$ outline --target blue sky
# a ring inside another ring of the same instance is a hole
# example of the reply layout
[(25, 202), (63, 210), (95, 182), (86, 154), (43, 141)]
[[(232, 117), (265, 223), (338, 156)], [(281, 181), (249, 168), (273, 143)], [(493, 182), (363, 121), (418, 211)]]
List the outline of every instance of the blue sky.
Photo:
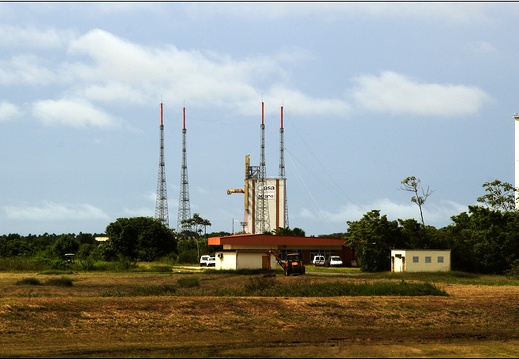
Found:
[(266, 174), (277, 177), (279, 152), (279, 107), (284, 106), (286, 176), (290, 228), (300, 227), (310, 236), (347, 231), (346, 221), (358, 220), (367, 212), (376, 208), (391, 219), (420, 217), (410, 194), (400, 190), (400, 181), (413, 174), (434, 192), (423, 207), (426, 224), (442, 227), (451, 223), (450, 217), (468, 209), (483, 192), (482, 183), (496, 179), (514, 183), (514, 113), (518, 112), (519, 62), (518, 24), (519, 4), (513, 3), (140, 3), (0, 3), (0, 154), (2, 169), (0, 192), (0, 233), (30, 234), (80, 232), (103, 233), (108, 224), (120, 217), (154, 216), (159, 157), (160, 102), (164, 103), (166, 167), (170, 224), (176, 227), (180, 179), (182, 106), (186, 106), (187, 154), (191, 211), (213, 222), (208, 231), (229, 231), (243, 216), (243, 195), (227, 195), (226, 189), (243, 187), (244, 155), (251, 154), (251, 165), (259, 165), (261, 102), (266, 102)]

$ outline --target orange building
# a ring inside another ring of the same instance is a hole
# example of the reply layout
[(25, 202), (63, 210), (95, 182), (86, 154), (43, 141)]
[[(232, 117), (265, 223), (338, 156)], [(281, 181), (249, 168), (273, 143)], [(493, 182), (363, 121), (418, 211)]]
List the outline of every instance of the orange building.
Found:
[(314, 256), (318, 254), (322, 254), (326, 256), (337, 255), (341, 256), (345, 266), (351, 266), (351, 263), (354, 258), (354, 250), (344, 247), (344, 239), (313, 237), (285, 236), (278, 235), (254, 234), (240, 234), (220, 237), (212, 237), (208, 239), (208, 245), (213, 246), (221, 246), (222, 250), (215, 251), (216, 263), (215, 269), (267, 269), (270, 256), (271, 268), (276, 268), (276, 261), (274, 257), (269, 255), (269, 251), (277, 252), (282, 258), (288, 253), (299, 252), (305, 264), (310, 264)]

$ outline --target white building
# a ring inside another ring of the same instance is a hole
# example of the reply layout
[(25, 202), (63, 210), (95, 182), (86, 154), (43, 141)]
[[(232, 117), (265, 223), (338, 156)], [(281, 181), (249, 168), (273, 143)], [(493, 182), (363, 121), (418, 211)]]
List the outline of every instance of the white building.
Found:
[(424, 272), (447, 271), (451, 271), (451, 250), (431, 250), (391, 250), (391, 272)]
[[(245, 229), (246, 233), (256, 234), (261, 233), (259, 226), (256, 222), (257, 217), (257, 213), (261, 211), (261, 206), (264, 205), (268, 214), (267, 223), (268, 230), (271, 231), (282, 227), (286, 227), (285, 222), (285, 189), (286, 179), (280, 178), (274, 178), (266, 178), (264, 184), (260, 179), (252, 178), (246, 179), (246, 184), (245, 188), (247, 192), (245, 193), (246, 201), (246, 206), (244, 215)], [(260, 201), (262, 196), (264, 197), (264, 202)]]

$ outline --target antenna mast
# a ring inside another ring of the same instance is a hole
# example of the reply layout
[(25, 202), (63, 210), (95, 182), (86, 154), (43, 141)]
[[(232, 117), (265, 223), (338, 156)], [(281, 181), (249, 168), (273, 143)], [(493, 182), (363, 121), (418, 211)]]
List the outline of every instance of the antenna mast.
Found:
[(181, 231), (191, 230), (190, 226), (181, 222), (187, 220), (191, 218), (190, 207), (189, 195), (188, 174), (187, 166), (186, 147), (186, 131), (187, 133), (185, 118), (185, 107), (183, 107), (182, 135), (182, 154), (181, 177), (180, 191), (178, 211), (177, 226), (177, 230)]
[(169, 227), (169, 219), (167, 197), (167, 191), (165, 170), (164, 149), (164, 134), (163, 111), (163, 105), (161, 102), (160, 107), (160, 152), (159, 167), (157, 188), (156, 201), (155, 214), (155, 218), (161, 220), (165, 226)]
[(264, 112), (264, 102), (262, 102), (262, 119), (260, 128), (261, 130), (261, 140), (260, 157), (259, 180), (259, 207), (255, 221), (258, 226), (259, 234), (270, 231), (269, 211), (268, 206), (268, 199), (265, 198), (266, 176), (265, 153), (265, 135)]
[(283, 105), (280, 108), (280, 148), (279, 171), (279, 177), (284, 180), (284, 226), (289, 229), (288, 210), (287, 194), (286, 187), (286, 176), (285, 172), (284, 153), (284, 136), (283, 113)]

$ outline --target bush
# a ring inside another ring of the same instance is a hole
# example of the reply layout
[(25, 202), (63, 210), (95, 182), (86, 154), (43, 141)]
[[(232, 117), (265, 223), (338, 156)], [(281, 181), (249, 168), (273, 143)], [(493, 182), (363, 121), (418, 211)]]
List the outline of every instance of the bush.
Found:
[(85, 271), (91, 271), (95, 269), (95, 261), (90, 257), (83, 260), (79, 260), (78, 263), (80, 268)]
[(0, 258), (0, 271), (6, 271), (4, 272), (13, 271), (39, 271), (48, 267), (39, 263), (35, 260), (30, 258), (24, 257), (11, 257), (9, 258)]
[(45, 282), (45, 285), (54, 286), (71, 287), (73, 284), (73, 280), (67, 277), (63, 276), (61, 278), (57, 278), (49, 279)]
[(39, 279), (33, 277), (31, 278), (25, 278), (20, 280), (16, 282), (16, 285), (41, 285), (41, 283)]
[(506, 271), (505, 274), (508, 279), (515, 279), (519, 278), (519, 259), (516, 259), (512, 264), (509, 270)]

